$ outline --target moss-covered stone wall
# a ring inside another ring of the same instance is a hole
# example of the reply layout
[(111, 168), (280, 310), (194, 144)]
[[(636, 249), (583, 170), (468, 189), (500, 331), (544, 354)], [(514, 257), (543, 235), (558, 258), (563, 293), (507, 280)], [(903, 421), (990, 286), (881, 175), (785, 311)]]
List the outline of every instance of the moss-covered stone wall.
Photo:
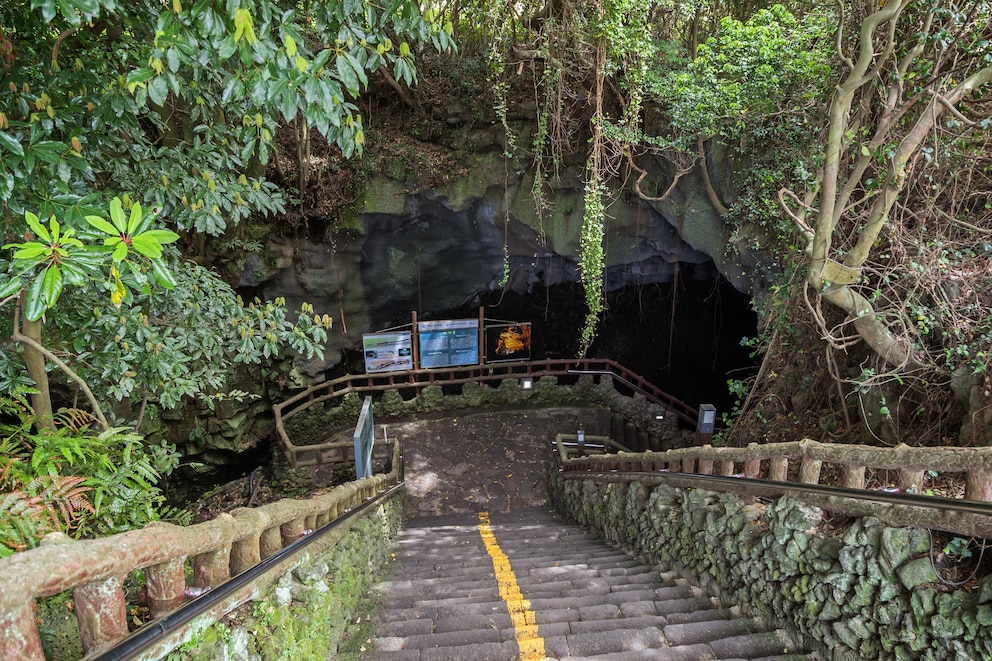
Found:
[(773, 502), (747, 501), (733, 494), (637, 483), (566, 480), (552, 470), (548, 492), (554, 507), (564, 515), (599, 532), (607, 541), (632, 551), (647, 560), (677, 570), (774, 622), (801, 632), (827, 658), (837, 660), (886, 659), (963, 660), (992, 658), (992, 576), (966, 591), (940, 582), (931, 561), (931, 538), (927, 530), (889, 527), (872, 517), (827, 525), (822, 510), (786, 497)]
[(392, 498), (351, 525), (350, 531), (329, 550), (287, 573), (260, 599), (243, 606), (221, 621), (196, 634), (192, 640), (168, 656), (169, 660), (210, 661), (216, 659), (242, 659), (248, 661), (324, 661), (337, 653), (363, 597), (380, 575), (388, 560), (393, 539), (400, 527), (403, 509), (402, 495)]

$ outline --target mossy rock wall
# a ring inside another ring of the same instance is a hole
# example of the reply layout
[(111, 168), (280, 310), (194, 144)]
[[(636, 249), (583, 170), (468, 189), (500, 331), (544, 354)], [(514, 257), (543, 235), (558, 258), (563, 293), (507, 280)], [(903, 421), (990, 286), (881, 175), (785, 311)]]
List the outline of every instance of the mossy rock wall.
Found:
[(639, 483), (564, 480), (552, 470), (548, 492), (554, 507), (562, 514), (599, 532), (608, 542), (627, 549), (652, 562), (678, 571), (772, 621), (799, 631), (826, 658), (845, 661), (866, 659), (925, 660), (992, 659), (992, 576), (970, 591), (940, 584), (929, 557), (931, 542), (927, 530), (889, 527), (876, 518), (862, 518), (840, 531), (822, 533), (823, 511), (784, 496), (773, 503), (747, 503), (736, 495)]
[(169, 660), (211, 661), (215, 659), (241, 659), (247, 661), (323, 661), (334, 656), (352, 624), (361, 599), (380, 577), (402, 519), (402, 495), (389, 499), (380, 507), (352, 524), (350, 529), (330, 550), (287, 573), (261, 598), (242, 607), (247, 612), (240, 617), (219, 622), (207, 628), (169, 656)]

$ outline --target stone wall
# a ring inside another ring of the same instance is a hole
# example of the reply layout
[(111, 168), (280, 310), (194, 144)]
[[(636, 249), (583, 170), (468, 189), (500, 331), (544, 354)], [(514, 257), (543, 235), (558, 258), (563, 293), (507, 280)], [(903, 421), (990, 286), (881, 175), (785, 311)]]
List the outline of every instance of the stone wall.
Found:
[(842, 522), (828, 521), (821, 510), (784, 496), (776, 501), (746, 501), (733, 494), (637, 483), (566, 480), (552, 470), (548, 493), (555, 508), (566, 516), (598, 531), (607, 541), (696, 580), (737, 603), (746, 604), (758, 614), (800, 632), (827, 658), (842, 661), (869, 659), (992, 659), (992, 577), (975, 582), (971, 590), (957, 589), (940, 582), (931, 562), (931, 538), (927, 530), (889, 527), (872, 517)]
[(192, 639), (168, 657), (191, 661), (211, 661), (215, 659), (246, 661), (285, 659), (321, 661), (335, 656), (348, 635), (361, 599), (376, 581), (380, 580), (402, 518), (403, 507), (401, 495), (387, 500), (384, 505), (355, 522), (330, 550), (287, 573), (260, 599), (246, 605), (227, 618), (194, 635)]

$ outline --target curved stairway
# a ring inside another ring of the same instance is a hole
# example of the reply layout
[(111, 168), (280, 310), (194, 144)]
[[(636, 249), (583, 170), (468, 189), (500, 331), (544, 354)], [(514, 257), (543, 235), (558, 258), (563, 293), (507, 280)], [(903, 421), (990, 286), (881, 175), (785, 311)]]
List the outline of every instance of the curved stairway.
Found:
[(471, 517), (440, 517), (408, 521), (396, 544), (390, 580), (376, 586), (380, 603), (372, 659), (384, 661), (579, 661), (590, 659), (605, 661), (740, 659), (787, 661), (812, 660), (786, 631), (766, 627), (673, 574), (656, 572), (624, 552), (608, 546), (578, 526), (562, 523), (545, 509), (527, 509), (499, 515)]

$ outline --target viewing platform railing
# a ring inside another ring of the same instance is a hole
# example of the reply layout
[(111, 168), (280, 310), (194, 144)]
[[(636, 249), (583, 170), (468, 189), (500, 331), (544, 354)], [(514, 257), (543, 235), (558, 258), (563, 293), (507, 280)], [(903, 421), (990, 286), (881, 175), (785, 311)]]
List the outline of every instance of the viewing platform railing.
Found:
[(612, 360), (606, 359), (548, 359), (541, 361), (494, 363), (490, 364), (351, 375), (346, 375), (314, 386), (274, 406), (275, 424), (278, 441), (292, 468), (342, 460), (340, 443), (300, 446), (294, 444), (285, 428), (285, 423), (294, 416), (319, 403), (338, 399), (349, 393), (366, 394), (390, 390), (414, 389), (418, 395), (421, 388), (428, 386), (456, 386), (472, 382), (481, 383), (498, 383), (506, 379), (538, 379), (545, 376), (552, 376), (578, 379), (581, 375), (591, 375), (595, 378), (611, 378), (615, 385), (641, 395), (649, 402), (656, 404), (675, 414), (694, 429), (698, 413), (683, 402), (661, 390), (640, 376)]

